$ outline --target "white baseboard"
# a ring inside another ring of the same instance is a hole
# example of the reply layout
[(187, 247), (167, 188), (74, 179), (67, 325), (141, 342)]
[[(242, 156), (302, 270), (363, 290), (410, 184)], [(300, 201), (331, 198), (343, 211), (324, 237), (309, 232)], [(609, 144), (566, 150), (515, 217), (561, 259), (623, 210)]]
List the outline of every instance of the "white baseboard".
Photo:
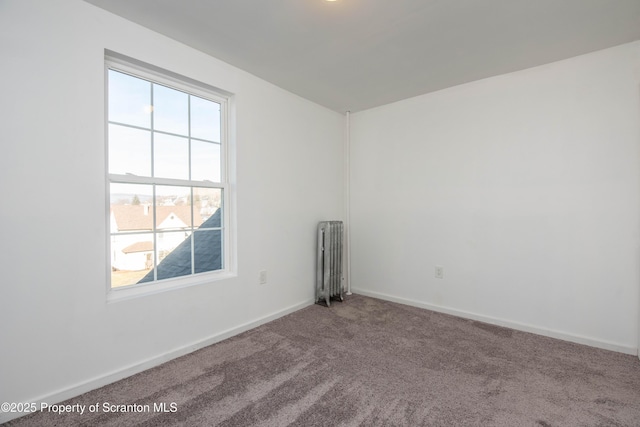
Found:
[(609, 350), (626, 354), (640, 356), (638, 348), (623, 345), (553, 330), (546, 329), (527, 324), (486, 316), (447, 307), (439, 306), (419, 301), (390, 295), (358, 288), (352, 288), (353, 293), (398, 303), (426, 309), (437, 312), (453, 315), (459, 317), (510, 328), (516, 330), (527, 332), (602, 349)]
[[(112, 383), (149, 369), (176, 358), (216, 343), (301, 309), (314, 304), (314, 300), (308, 300), (255, 320), (221, 332), (207, 338), (162, 354), (96, 377), (69, 387), (32, 399), (23, 400), (23, 402), (35, 403), (39, 409), (41, 403), (56, 404)], [(0, 424), (27, 414), (19, 413), (8, 413), (0, 412)]]

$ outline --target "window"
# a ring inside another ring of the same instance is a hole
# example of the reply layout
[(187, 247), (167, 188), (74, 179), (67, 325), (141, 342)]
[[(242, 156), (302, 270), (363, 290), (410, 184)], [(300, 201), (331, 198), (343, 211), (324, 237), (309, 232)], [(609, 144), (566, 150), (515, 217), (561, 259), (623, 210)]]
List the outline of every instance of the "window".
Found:
[(192, 276), (228, 271), (228, 186), (226, 161), (227, 143), (226, 139), (227, 97), (204, 86), (131, 63), (108, 57), (106, 62), (107, 100), (107, 134), (109, 199), (110, 289), (129, 288), (151, 283), (175, 285), (193, 282)]

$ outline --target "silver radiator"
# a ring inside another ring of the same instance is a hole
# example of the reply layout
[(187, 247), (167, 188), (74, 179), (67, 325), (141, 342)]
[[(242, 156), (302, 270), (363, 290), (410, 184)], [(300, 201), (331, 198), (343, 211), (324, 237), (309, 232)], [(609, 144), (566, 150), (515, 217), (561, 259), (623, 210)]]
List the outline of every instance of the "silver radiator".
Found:
[(330, 306), (330, 298), (336, 297), (343, 301), (342, 269), (343, 247), (343, 221), (326, 221), (319, 223), (318, 228), (317, 269), (316, 286), (316, 303), (323, 300)]

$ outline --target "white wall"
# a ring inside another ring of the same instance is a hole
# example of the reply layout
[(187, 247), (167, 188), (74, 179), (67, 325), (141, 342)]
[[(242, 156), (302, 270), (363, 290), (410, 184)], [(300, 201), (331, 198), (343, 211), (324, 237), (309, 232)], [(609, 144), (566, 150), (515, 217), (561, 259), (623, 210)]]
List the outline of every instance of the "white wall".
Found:
[[(2, 53), (0, 111), (2, 133), (0, 163), (1, 286), (0, 295), (0, 402), (24, 402), (38, 399), (59, 400), (188, 350), (202, 342), (208, 342), (314, 301), (316, 226), (319, 220), (341, 218), (343, 211), (343, 116), (300, 98), (204, 54), (78, 0), (4, 0), (0, 5), (0, 42)], [(130, 300), (106, 303), (106, 226), (104, 120), (104, 52), (105, 48), (235, 93), (236, 138), (237, 240), (237, 278)], [(258, 272), (268, 270), (268, 285), (258, 285)]]
[[(352, 284), (354, 291), (606, 348), (636, 354), (638, 343), (640, 180), (640, 41), (630, 44), (523, 71), (479, 81), (351, 115), (351, 160)], [(434, 279), (435, 265), (444, 266), (444, 280)]]

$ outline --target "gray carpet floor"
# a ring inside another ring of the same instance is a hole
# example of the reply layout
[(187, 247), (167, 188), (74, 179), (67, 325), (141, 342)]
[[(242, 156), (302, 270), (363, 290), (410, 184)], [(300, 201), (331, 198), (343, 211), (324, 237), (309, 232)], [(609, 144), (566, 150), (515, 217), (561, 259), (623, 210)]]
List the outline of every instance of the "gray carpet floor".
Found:
[[(375, 299), (355, 295), (328, 308), (319, 305), (311, 306), (237, 336), (118, 382), (69, 400), (67, 404), (115, 404), (149, 406), (149, 412), (104, 412), (60, 415), (51, 413), (37, 413), (9, 422), (14, 426), (390, 426), (640, 426), (640, 362), (637, 357), (597, 349)], [(167, 412), (154, 412), (154, 404), (165, 403)]]

